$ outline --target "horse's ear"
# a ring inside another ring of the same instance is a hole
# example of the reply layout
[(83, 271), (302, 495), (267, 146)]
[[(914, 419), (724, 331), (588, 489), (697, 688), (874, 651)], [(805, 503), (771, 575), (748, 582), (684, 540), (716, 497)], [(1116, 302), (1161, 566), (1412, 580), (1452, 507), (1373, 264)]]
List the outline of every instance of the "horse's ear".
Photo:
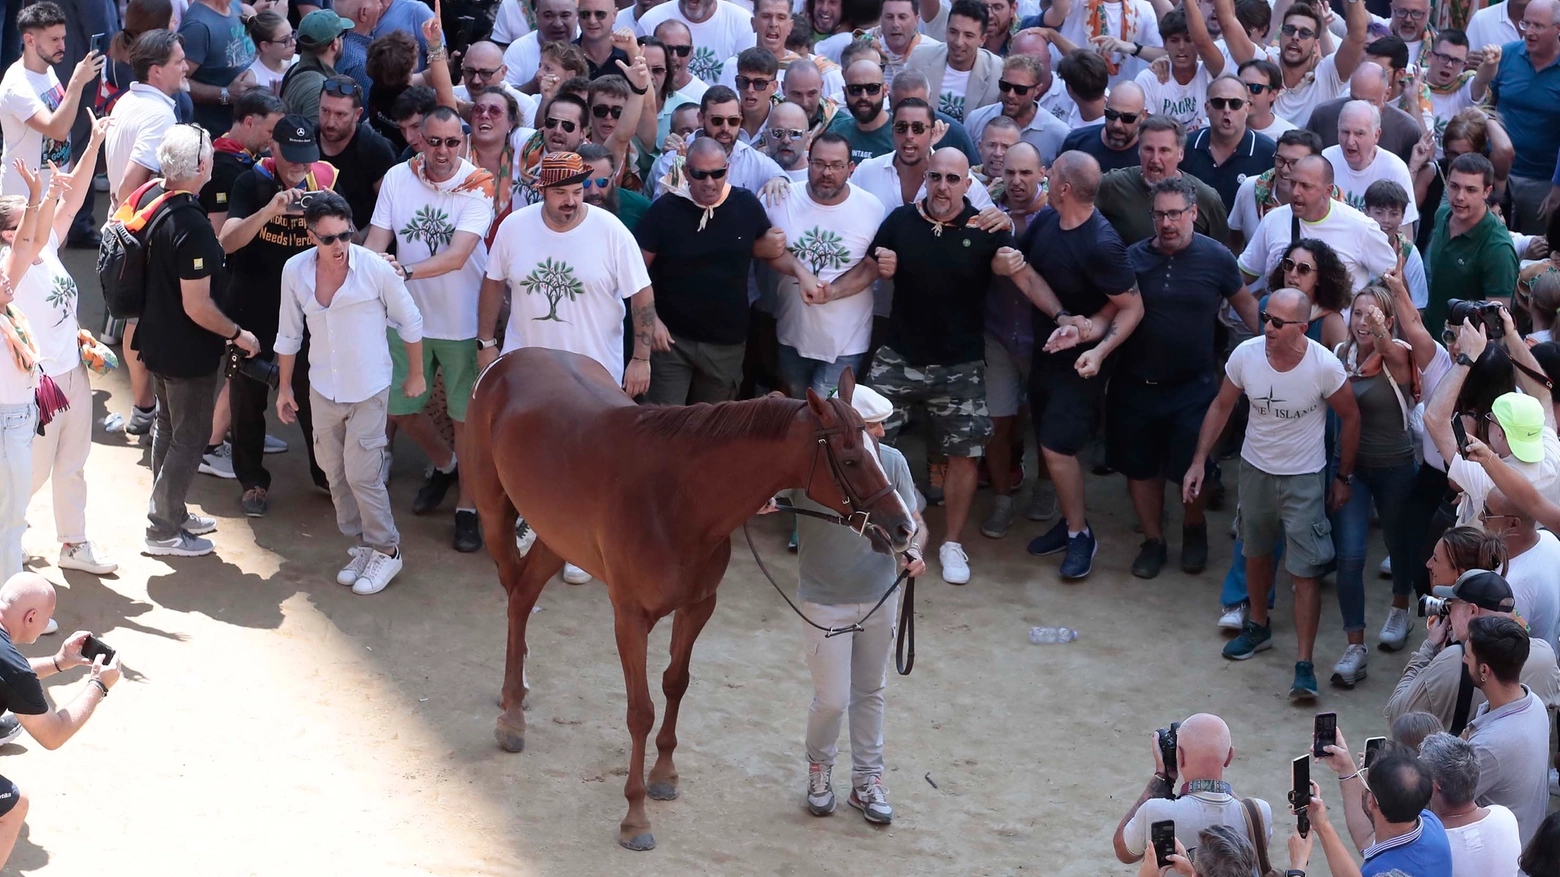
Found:
[(842, 373), (839, 379), (838, 390), (839, 397), (847, 404), (851, 404), (856, 381), (851, 367), (847, 367)]
[(809, 387), (806, 394), (808, 406), (824, 428), (832, 428), (835, 424), (835, 416), (832, 408), (824, 398), (819, 395), (816, 391)]

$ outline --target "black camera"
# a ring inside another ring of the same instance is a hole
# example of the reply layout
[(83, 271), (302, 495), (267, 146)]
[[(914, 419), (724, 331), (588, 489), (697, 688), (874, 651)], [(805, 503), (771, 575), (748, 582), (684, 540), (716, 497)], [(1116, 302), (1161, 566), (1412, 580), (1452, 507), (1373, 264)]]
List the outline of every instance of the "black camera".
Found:
[(226, 364), (224, 372), (225, 378), (230, 379), (241, 375), (248, 379), (265, 384), (274, 390), (279, 386), (279, 366), (273, 361), (249, 356), (238, 346), (229, 343), (226, 352)]
[(1173, 774), (1177, 771), (1178, 763), (1177, 755), (1179, 722), (1172, 722), (1168, 728), (1161, 728), (1156, 730), (1156, 734), (1160, 747), (1162, 760), (1167, 774)]
[(1419, 617), (1446, 617), (1449, 613), (1449, 605), (1446, 599), (1430, 595), (1422, 595), (1419, 600)]
[(1488, 301), (1469, 301), (1451, 298), (1448, 302), (1447, 324), (1452, 325), (1466, 324), (1476, 326), (1482, 321), (1489, 339), (1496, 339), (1504, 336), (1504, 325), (1500, 311), (1500, 304)]

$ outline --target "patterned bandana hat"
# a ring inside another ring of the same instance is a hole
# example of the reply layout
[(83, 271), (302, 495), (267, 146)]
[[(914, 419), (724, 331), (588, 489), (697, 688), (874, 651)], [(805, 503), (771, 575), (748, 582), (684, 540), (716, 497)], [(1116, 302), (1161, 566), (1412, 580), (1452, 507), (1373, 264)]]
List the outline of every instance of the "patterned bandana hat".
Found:
[(702, 232), (716, 210), (725, 202), (732, 188), (729, 182), (729, 173), (726, 181), (723, 185), (720, 196), (714, 204), (706, 206), (698, 203), (693, 197), (688, 188), (688, 180), (684, 172), (686, 160), (686, 156), (678, 155), (660, 181), (662, 191), (687, 199), (703, 210), (697, 231)]
[(590, 175), (590, 170), (580, 156), (573, 152), (551, 152), (543, 157), (537, 177), (536, 188), (540, 189), (550, 187), (571, 185), (580, 183)]

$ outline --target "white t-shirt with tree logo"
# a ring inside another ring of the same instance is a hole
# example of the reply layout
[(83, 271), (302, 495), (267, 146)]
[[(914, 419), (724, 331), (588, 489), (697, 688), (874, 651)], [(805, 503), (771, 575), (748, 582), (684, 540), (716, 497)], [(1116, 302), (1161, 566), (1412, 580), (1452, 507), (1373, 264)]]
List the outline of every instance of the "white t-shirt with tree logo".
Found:
[(493, 201), (480, 191), (451, 192), (479, 168), (464, 160), (449, 180), (431, 186), (418, 178), (409, 161), (397, 164), (384, 176), (370, 225), (394, 232), (397, 243), (397, 261), (407, 266), (433, 257), (450, 245), (456, 232), (472, 232), (479, 238), (470, 258), (459, 269), (431, 278), (414, 277), (406, 284), (424, 320), (424, 337), (445, 340), (469, 340), (477, 337), (477, 305), (481, 281), (489, 257), (483, 240), (493, 222)]
[(713, 15), (702, 23), (690, 22), (682, 13), (677, 2), (664, 2), (645, 12), (637, 22), (638, 36), (653, 36), (654, 28), (664, 21), (673, 19), (683, 22), (691, 32), (693, 52), (688, 61), (688, 72), (712, 86), (719, 84), (727, 59), (756, 44), (756, 35), (752, 26), (752, 13), (732, 3), (720, 0)]
[[(821, 280), (833, 281), (864, 257), (886, 212), (880, 199), (852, 183), (847, 199), (835, 206), (822, 205), (809, 196), (806, 181), (793, 183), (789, 197), (767, 209), (771, 223), (784, 231), (791, 253)], [(874, 297), (868, 292), (822, 304), (809, 305), (802, 300), (796, 280), (786, 277), (779, 286), (776, 312), (778, 340), (806, 358), (826, 362), (867, 351), (870, 343)]]
[(568, 232), (555, 232), (544, 223), (542, 203), (521, 208), (504, 219), (496, 232), (486, 270), (486, 278), (507, 282), (511, 295), (511, 309), (502, 353), (525, 347), (541, 347), (572, 352), (596, 359), (619, 383), (624, 376), (624, 301), (651, 284), (638, 243), (621, 221), (604, 209), (580, 205), (586, 216)]
[[(16, 305), (27, 316), (33, 330), (44, 373), (52, 377), (58, 377), (69, 373), (81, 363), (78, 341), (79, 325), (77, 316), (78, 296), (77, 283), (59, 259), (59, 238), (51, 232), (49, 241), (40, 251), (38, 261), (28, 267), (22, 277), (15, 284)], [(9, 248), (0, 249), (1, 259)]]
[(966, 96), (970, 71), (958, 71), (949, 66), (945, 66), (938, 102), (938, 110), (963, 122), (966, 114)]

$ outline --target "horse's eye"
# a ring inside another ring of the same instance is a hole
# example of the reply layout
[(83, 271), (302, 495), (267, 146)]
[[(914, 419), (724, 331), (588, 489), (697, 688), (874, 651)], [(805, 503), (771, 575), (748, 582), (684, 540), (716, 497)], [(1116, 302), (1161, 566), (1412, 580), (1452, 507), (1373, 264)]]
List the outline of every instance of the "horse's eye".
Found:
[(854, 468), (858, 466), (858, 461), (852, 459), (844, 461), (843, 465), (847, 468)]

